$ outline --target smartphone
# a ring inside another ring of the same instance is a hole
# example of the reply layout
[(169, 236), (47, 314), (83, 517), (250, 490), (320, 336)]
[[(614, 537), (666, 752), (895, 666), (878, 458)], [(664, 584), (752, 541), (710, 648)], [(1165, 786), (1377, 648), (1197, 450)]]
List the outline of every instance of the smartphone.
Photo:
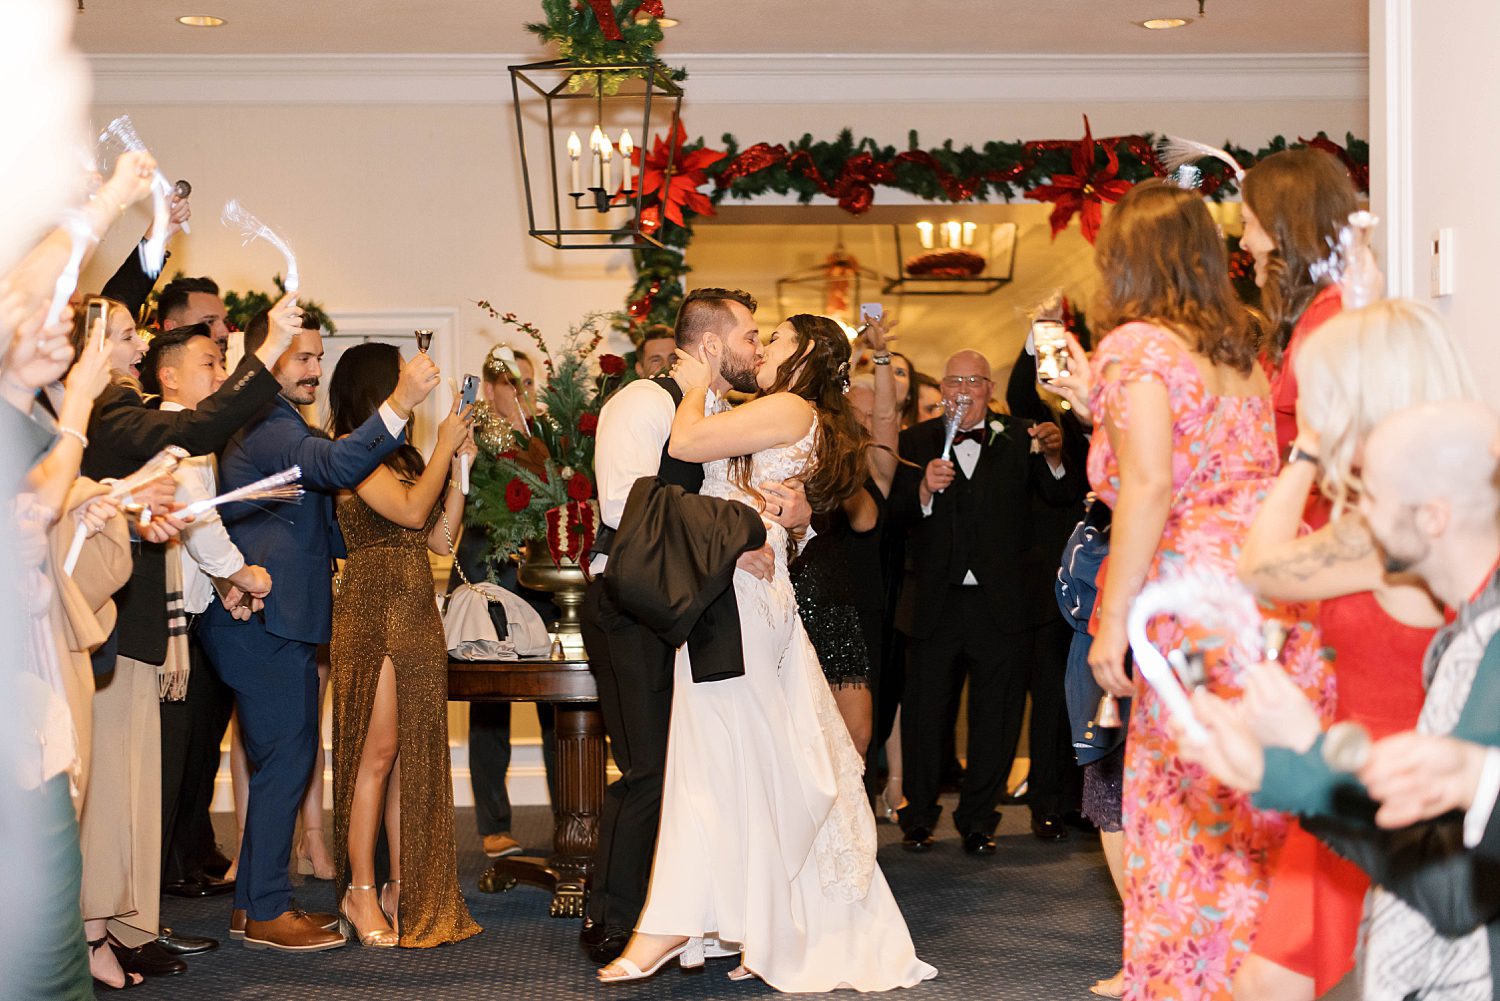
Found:
[(1049, 383), (1057, 378), (1069, 376), (1069, 355), (1064, 326), (1060, 321), (1039, 319), (1033, 322), (1031, 332), (1036, 355), (1037, 376), (1038, 382)]
[(863, 303), (860, 307), (860, 313), (862, 321), (867, 319), (877, 321), (883, 319), (883, 307), (881, 303)]
[(459, 410), (460, 412), (476, 403), (479, 385), (479, 378), (473, 374), (466, 374), (461, 389)]
[[(84, 329), (87, 337), (92, 337), (97, 324), (106, 319), (109, 304), (107, 300), (101, 297), (94, 296), (87, 299), (86, 308), (85, 325)], [(107, 335), (100, 343), (100, 351), (108, 351), (108, 340)]]

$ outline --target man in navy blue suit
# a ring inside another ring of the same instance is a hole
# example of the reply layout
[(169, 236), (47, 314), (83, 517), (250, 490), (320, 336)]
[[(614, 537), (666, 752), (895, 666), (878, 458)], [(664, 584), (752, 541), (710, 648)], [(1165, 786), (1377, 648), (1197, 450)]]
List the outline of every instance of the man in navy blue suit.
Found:
[[(230, 441), (219, 462), (223, 490), (240, 487), (298, 464), (307, 494), (301, 504), (264, 508), (242, 504), (223, 510), (224, 524), (246, 559), (268, 569), (277, 585), (265, 604), (244, 622), (216, 604), (201, 622), (203, 642), (224, 680), (236, 693), (240, 732), (252, 766), (247, 817), (240, 854), (231, 937), (243, 937), (245, 947), (293, 952), (321, 951), (345, 945), (332, 915), (308, 915), (293, 905), (288, 872), (296, 814), (318, 751), (316, 646), (331, 639), (332, 559), (345, 553), (333, 514), (336, 495), (361, 483), (403, 442), (411, 413), (440, 381), (437, 366), (424, 354), (417, 354), (405, 367), (391, 396), (368, 421), (349, 435), (334, 442), (311, 430), (296, 407), (313, 403), (321, 377), (322, 342), (318, 329), (302, 327), (272, 368), (282, 387), (279, 396)], [(246, 332), (246, 351), (254, 351), (273, 326), (299, 324), (296, 312), (276, 310), (253, 319)]]

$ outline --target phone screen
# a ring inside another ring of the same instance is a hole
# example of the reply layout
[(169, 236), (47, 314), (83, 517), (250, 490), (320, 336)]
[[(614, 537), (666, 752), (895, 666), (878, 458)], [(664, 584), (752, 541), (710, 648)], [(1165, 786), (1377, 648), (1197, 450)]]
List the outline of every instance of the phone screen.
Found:
[(1035, 320), (1032, 325), (1032, 335), (1036, 353), (1037, 379), (1045, 384), (1057, 378), (1069, 375), (1069, 357), (1065, 335), (1065, 327), (1061, 322), (1053, 320)]
[[(88, 337), (92, 337), (97, 325), (107, 317), (108, 301), (100, 297), (92, 297), (87, 301), (86, 310), (85, 325), (84, 329)], [(107, 350), (107, 336), (101, 343), (101, 350)]]
[(860, 314), (862, 319), (876, 320), (877, 321), (883, 318), (883, 307), (881, 303), (863, 303), (860, 307)]
[(474, 404), (477, 399), (479, 382), (478, 377), (472, 374), (465, 374), (460, 397), (460, 410)]

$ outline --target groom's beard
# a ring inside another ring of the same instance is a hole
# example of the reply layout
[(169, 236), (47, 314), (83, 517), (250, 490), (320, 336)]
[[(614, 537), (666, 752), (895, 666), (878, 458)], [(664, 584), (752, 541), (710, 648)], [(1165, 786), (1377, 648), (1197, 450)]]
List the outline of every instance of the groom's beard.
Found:
[(720, 374), (734, 391), (747, 394), (757, 394), (759, 390), (756, 377), (758, 367), (754, 358), (746, 360), (731, 353), (726, 353)]

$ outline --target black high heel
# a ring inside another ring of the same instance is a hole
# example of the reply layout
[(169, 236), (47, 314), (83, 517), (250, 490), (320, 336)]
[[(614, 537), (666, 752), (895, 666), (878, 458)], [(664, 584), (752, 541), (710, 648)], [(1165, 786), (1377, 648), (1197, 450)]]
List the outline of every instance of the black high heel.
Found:
[[(124, 984), (117, 986), (109, 983), (91, 974), (92, 979), (98, 984), (113, 990), (123, 990), (132, 988), (144, 982), (144, 976), (138, 973), (129, 972), (122, 969), (122, 975), (124, 979)], [(108, 935), (95, 940), (86, 940), (87, 947), (91, 954), (106, 946), (109, 941)]]

